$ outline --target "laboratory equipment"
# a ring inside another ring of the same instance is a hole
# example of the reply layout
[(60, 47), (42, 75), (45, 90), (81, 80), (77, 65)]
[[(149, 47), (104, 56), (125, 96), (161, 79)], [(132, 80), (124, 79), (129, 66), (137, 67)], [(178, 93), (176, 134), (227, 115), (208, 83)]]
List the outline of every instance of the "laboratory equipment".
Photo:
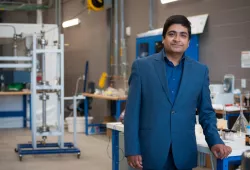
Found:
[(249, 170), (250, 168), (250, 150), (246, 150), (248, 151), (243, 152), (241, 160), (241, 167), (240, 165), (241, 169), (242, 170)]
[(210, 97), (213, 105), (214, 104), (220, 104), (224, 105), (229, 104), (234, 104), (234, 94), (232, 93), (228, 93), (224, 91), (224, 85), (222, 84), (212, 84), (209, 86), (210, 92)]
[(248, 124), (248, 122), (245, 117), (243, 113), (243, 107), (242, 94), (239, 94), (240, 100), (240, 114), (235, 123), (233, 126), (232, 130), (238, 131), (236, 132), (240, 135), (238, 136), (242, 136), (242, 133), (246, 133), (247, 131), (246, 127)]
[[(62, 34), (60, 37), (60, 47), (56, 46), (53, 48), (46, 48), (45, 32), (43, 31), (39, 34), (32, 34), (32, 54), (31, 77), (31, 100), (32, 104), (31, 111), (31, 120), (32, 140), (32, 144), (18, 144), (15, 150), (19, 156), (19, 160), (22, 161), (23, 155), (48, 154), (66, 154), (73, 153), (77, 154), (77, 158), (80, 158), (80, 151), (77, 147), (76, 140), (76, 133), (74, 133), (74, 143), (69, 142), (65, 143), (64, 140), (64, 99), (72, 100), (72, 99), (76, 102), (77, 99), (82, 99), (75, 96), (72, 98), (64, 98), (64, 37)], [(58, 78), (58, 82), (54, 85), (50, 84), (47, 81), (45, 65), (46, 62), (45, 55), (49, 53), (54, 53), (57, 61), (57, 65), (52, 65), (57, 69), (56, 73)], [(50, 100), (48, 93), (55, 93), (57, 96), (57, 124), (54, 126), (48, 126), (47, 121), (47, 113), (46, 115), (47, 102)], [(36, 100), (36, 96), (40, 95), (39, 99), (42, 101), (42, 122), (41, 126), (37, 126), (37, 115), (36, 108), (38, 104)], [(42, 70), (42, 81), (37, 83), (37, 67), (36, 63), (39, 55), (41, 55), (43, 61)], [(47, 136), (58, 136), (58, 143), (47, 143)], [(74, 124), (75, 122), (76, 112), (76, 108), (74, 106)], [(38, 137), (42, 137), (42, 141), (37, 140)]]
[(224, 77), (223, 82), (223, 84), (211, 84), (209, 87), (210, 91), (210, 95), (212, 103), (213, 104), (220, 104), (225, 105), (230, 104), (234, 104), (234, 93), (233, 95), (234, 90), (234, 86), (235, 80), (234, 75), (230, 74), (226, 74)]
[(244, 107), (249, 108), (250, 108), (250, 91), (246, 91), (244, 95), (245, 96), (245, 100), (246, 106)]
[(233, 93), (234, 91), (235, 83), (235, 79), (234, 75), (230, 74), (226, 74), (224, 77), (224, 79), (223, 84), (225, 93)]

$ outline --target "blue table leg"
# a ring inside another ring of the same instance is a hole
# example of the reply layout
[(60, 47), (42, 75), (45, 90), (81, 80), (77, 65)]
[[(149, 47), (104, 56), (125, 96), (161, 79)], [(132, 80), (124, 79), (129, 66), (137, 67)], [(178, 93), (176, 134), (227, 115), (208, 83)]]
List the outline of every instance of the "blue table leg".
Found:
[(88, 135), (88, 99), (87, 96), (84, 100), (84, 108), (85, 122), (85, 134)]
[(112, 170), (119, 170), (119, 131), (115, 130), (112, 130)]
[(26, 128), (27, 126), (27, 99), (26, 95), (23, 95), (23, 128)]
[(119, 119), (121, 112), (121, 102), (122, 101), (118, 100), (116, 102), (116, 115), (115, 116), (116, 120), (120, 120)]
[(221, 159), (217, 159), (217, 166), (216, 170), (228, 170), (228, 159), (226, 158), (222, 160)]
[(229, 129), (229, 116), (230, 115), (226, 114), (227, 126)]
[(29, 106), (30, 110), (29, 108), (30, 112), (30, 117), (29, 121), (30, 125), (30, 131), (32, 128), (32, 104), (31, 95), (29, 95)]

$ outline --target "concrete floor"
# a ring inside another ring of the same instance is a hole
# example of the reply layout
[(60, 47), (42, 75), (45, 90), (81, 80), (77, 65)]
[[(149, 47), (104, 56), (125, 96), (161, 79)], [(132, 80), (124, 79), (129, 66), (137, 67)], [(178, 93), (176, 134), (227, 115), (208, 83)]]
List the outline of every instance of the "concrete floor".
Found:
[[(14, 150), (17, 144), (31, 142), (31, 135), (29, 130), (15, 129), (7, 130), (0, 129), (0, 170), (57, 170), (55, 169), (62, 170), (111, 170), (111, 143), (109, 142), (109, 138), (104, 135), (92, 135), (87, 137), (83, 134), (78, 134), (77, 139), (78, 145), (81, 151), (81, 158), (77, 159), (76, 155), (42, 155), (28, 156), (24, 156), (22, 162), (20, 162), (18, 157)], [(65, 133), (65, 142), (69, 142), (73, 141), (73, 136), (69, 133)], [(49, 138), (47, 142), (56, 142), (57, 138)], [(204, 170), (206, 169), (197, 168), (194, 170)]]

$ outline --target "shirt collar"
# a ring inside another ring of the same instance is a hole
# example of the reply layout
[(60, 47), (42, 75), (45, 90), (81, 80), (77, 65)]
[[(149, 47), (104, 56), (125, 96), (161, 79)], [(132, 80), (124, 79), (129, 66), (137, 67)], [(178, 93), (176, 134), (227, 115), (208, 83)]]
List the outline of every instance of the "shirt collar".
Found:
[[(167, 57), (164, 47), (163, 49), (163, 54), (164, 60), (168, 63), (172, 63)], [(184, 53), (180, 61), (180, 65), (181, 64), (184, 62), (185, 58), (185, 53)]]

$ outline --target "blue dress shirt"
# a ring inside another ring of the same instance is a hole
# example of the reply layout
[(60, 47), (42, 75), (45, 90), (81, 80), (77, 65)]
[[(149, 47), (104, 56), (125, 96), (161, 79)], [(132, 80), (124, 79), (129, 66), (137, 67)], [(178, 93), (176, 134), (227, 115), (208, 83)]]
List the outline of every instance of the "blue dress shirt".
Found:
[(165, 51), (164, 52), (164, 58), (166, 62), (166, 73), (168, 85), (168, 89), (170, 96), (171, 102), (174, 103), (177, 95), (178, 93), (179, 88), (181, 81), (184, 65), (184, 61), (185, 59), (184, 54), (179, 64), (175, 66), (174, 65), (167, 57)]

